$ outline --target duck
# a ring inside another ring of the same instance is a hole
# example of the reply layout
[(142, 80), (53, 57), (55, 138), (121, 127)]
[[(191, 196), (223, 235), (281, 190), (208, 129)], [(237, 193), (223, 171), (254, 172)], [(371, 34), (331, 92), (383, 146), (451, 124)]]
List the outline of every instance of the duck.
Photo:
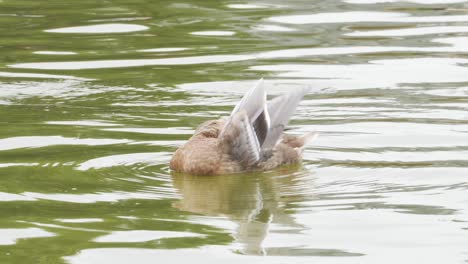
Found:
[(284, 165), (301, 163), (304, 147), (318, 135), (316, 132), (310, 132), (303, 135), (292, 135), (283, 133), (289, 121), (303, 97), (309, 92), (309, 88), (296, 89), (267, 101), (267, 96), (263, 78), (250, 88), (234, 108), (229, 116), (214, 120), (208, 120), (199, 125), (189, 140), (175, 151), (170, 161), (170, 169), (176, 172), (194, 175), (218, 175), (260, 171), (268, 171)]

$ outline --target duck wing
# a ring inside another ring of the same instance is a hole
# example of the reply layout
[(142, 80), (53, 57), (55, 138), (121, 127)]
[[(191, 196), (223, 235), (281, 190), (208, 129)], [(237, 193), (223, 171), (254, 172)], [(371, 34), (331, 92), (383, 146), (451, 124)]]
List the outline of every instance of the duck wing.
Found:
[(270, 149), (274, 147), (280, 138), (284, 129), (288, 123), (291, 117), (294, 113), (299, 103), (305, 95), (309, 92), (310, 88), (304, 88), (300, 89), (296, 89), (286, 94), (276, 97), (269, 102), (267, 109), (269, 116), (270, 120), (270, 124), (268, 132), (266, 137), (262, 145), (262, 149)]
[(228, 143), (223, 145), (230, 147), (226, 151), (236, 159), (247, 165), (252, 165), (259, 161), (262, 156), (262, 151), (270, 149), (274, 147), (281, 136), (284, 129), (300, 101), (310, 89), (299, 89), (289, 93), (276, 97), (267, 104), (266, 98), (266, 94), (262, 79), (260, 79), (255, 86), (249, 90), (235, 107), (220, 134), (220, 141)]
[(268, 112), (265, 89), (263, 83), (263, 79), (260, 79), (243, 97), (233, 110), (229, 118), (220, 133), (220, 140), (226, 142), (230, 149), (225, 150), (236, 159), (240, 161), (246, 165), (250, 165), (254, 164), (260, 160), (261, 152), (261, 146), (267, 137), (270, 125), (270, 121)]
[(234, 108), (228, 121), (222, 130), (221, 134), (223, 134), (228, 128), (230, 126), (234, 116), (238, 113), (242, 111), (246, 114), (252, 126), (261, 147), (267, 136), (268, 131), (270, 127), (270, 118), (268, 112), (265, 89), (263, 83), (263, 78), (262, 78), (246, 93), (238, 104)]
[(230, 121), (230, 125), (226, 129), (226, 130), (221, 136), (221, 141), (228, 144), (221, 144), (225, 147), (224, 152), (229, 154), (236, 160), (246, 167), (254, 165), (260, 160), (261, 150), (260, 144), (258, 138), (249, 118), (245, 111), (241, 111), (234, 114)]

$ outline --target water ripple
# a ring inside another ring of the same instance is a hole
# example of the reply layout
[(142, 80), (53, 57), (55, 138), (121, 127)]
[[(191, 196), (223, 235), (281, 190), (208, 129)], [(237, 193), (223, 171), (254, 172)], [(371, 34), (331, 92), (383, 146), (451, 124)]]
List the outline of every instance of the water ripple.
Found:
[[(250, 70), (260, 71), (279, 72), (275, 75), (279, 77), (313, 78), (322, 79), (317, 81), (311, 81), (316, 85), (334, 87), (342, 89), (387, 88), (399, 88), (400, 84), (417, 83), (437, 83), (464, 82), (468, 81), (468, 68), (463, 66), (468, 60), (455, 58), (408, 58), (406, 59), (381, 60), (371, 61), (367, 64), (336, 65), (310, 64), (305, 65), (301, 64), (282, 64), (253, 66)], [(442, 69), (446, 74), (443, 75), (439, 74)], [(368, 76), (373, 76), (377, 78), (368, 79)]]
[(78, 165), (77, 170), (84, 170), (105, 168), (109, 167), (118, 166), (127, 166), (132, 165), (138, 163), (143, 163), (147, 164), (152, 165), (164, 164), (168, 159), (170, 153), (164, 152), (156, 152), (152, 153), (137, 153), (114, 155), (88, 160)]
[(9, 67), (16, 68), (34, 69), (63, 70), (99, 69), (108, 68), (135, 67), (157, 65), (186, 65), (210, 63), (231, 62), (253, 59), (253, 56), (241, 55), (213, 55), (209, 56), (182, 57), (178, 58), (154, 59), (139, 59), (117, 60), (108, 60), (86, 61), (58, 62), (22, 63), (9, 65)]
[(460, 33), (464, 33), (468, 32), (468, 26), (440, 26), (436, 27), (423, 27), (403, 29), (384, 30), (370, 31), (361, 31), (344, 34), (347, 36), (358, 37), (373, 37), (377, 36), (382, 37), (410, 36), (417, 36), (435, 34)]
[(133, 243), (138, 242), (145, 242), (159, 239), (174, 238), (200, 237), (204, 235), (188, 232), (164, 231), (142, 230), (132, 230), (130, 231), (115, 231), (110, 234), (98, 237), (93, 241), (101, 243), (108, 243), (131, 242)]
[(0, 229), (0, 245), (11, 245), (15, 244), (18, 239), (36, 238), (47, 237), (52, 237), (56, 235), (56, 234), (49, 232), (43, 230), (38, 228), (12, 228), (8, 229)]
[[(387, 0), (291, 1), (279, 4), (269, 0), (261, 2), (183, 2), (155, 5), (143, 0), (134, 4), (86, 2), (61, 4), (44, 1), (40, 4), (27, 0), (24, 4), (8, 1), (8, 13), (0, 14), (3, 23), (0, 56), (4, 60), (0, 86), (0, 106), (2, 113), (0, 135), (0, 202), (2, 209), (0, 240), (6, 251), (0, 257), (2, 263), (33, 263), (40, 259), (48, 263), (154, 263), (155, 259), (168, 262), (194, 260), (234, 263), (408, 263), (414, 258), (426, 263), (458, 263), (466, 260), (468, 210), (467, 206), (468, 124), (468, 49), (466, 0)], [(168, 163), (174, 150), (185, 142), (197, 125), (207, 120), (225, 116), (259, 77), (265, 77), (265, 87), (271, 97), (299, 88), (311, 87), (288, 126), (287, 133), (296, 134), (318, 131), (321, 135), (304, 150), (302, 165), (282, 167), (272, 171), (214, 177), (193, 176), (171, 172)]]
[[(135, 199), (150, 200), (157, 200), (162, 199), (173, 198), (178, 197), (173, 194), (170, 196), (167, 194), (144, 192), (135, 192), (115, 191), (112, 192), (87, 193), (81, 194), (57, 193), (43, 193), (27, 192), (23, 193), (18, 197), (18, 201), (29, 199), (29, 201), (33, 201), (35, 199), (54, 201), (60, 202), (75, 203), (83, 204), (103, 202), (117, 202), (123, 200)], [(26, 197), (24, 199), (21, 197)]]
[(407, 13), (383, 12), (348, 11), (350, 12), (323, 13), (303, 15), (299, 15), (277, 16), (268, 18), (267, 21), (290, 24), (316, 24), (339, 23), (353, 23), (374, 22), (397, 23), (426, 23), (449, 22), (468, 22), (468, 15), (456, 15), (434, 16), (411, 16)]
[(85, 26), (69, 27), (53, 29), (45, 30), (45, 32), (54, 33), (68, 33), (89, 34), (93, 34), (116, 33), (123, 33), (141, 31), (149, 29), (148, 27), (142, 25), (128, 24), (101, 24), (97, 25), (91, 25)]
[(36, 148), (52, 146), (57, 145), (89, 145), (93, 146), (115, 144), (120, 144), (132, 142), (130, 140), (122, 139), (93, 139), (89, 138), (85, 139), (77, 138), (68, 138), (60, 136), (25, 136), (23, 137), (16, 137), (0, 139), (0, 151), (16, 149), (25, 148)]
[(344, 0), (344, 2), (355, 4), (368, 4), (385, 3), (406, 2), (421, 4), (426, 5), (448, 4), (453, 3), (461, 3), (468, 2), (465, 0)]

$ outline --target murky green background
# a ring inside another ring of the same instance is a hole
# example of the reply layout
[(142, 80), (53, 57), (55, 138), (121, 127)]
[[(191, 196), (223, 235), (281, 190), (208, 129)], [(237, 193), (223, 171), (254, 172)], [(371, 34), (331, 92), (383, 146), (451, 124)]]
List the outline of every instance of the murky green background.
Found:
[[(32, 1), (0, 0), (0, 263), (148, 263), (182, 261), (214, 263), (463, 263), (468, 261), (468, 3), (461, 0), (420, 0), (268, 1), (256, 2), (213, 1), (118, 1)], [(172, 152), (187, 139), (199, 123), (228, 114), (245, 91), (260, 77), (265, 77), (269, 94), (274, 95), (303, 86), (312, 87), (291, 122), (290, 133), (321, 132), (320, 137), (305, 150), (303, 166), (288, 167), (265, 173), (214, 177), (196, 177), (171, 173), (167, 165)]]

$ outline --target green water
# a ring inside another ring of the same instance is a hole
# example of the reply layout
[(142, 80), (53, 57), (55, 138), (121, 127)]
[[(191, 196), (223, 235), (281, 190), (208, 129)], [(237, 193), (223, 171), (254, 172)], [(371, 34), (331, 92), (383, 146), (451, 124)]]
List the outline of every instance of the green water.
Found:
[[(0, 0), (0, 263), (147, 263), (181, 261), (268, 263), (390, 263), (462, 263), (468, 261), (468, 177), (468, 4), (463, 1), (301, 1), (230, 2), (226, 1), (24, 1)], [(320, 132), (320, 137), (304, 151), (304, 164), (264, 173), (215, 177), (197, 177), (171, 173), (168, 166), (171, 155), (190, 135), (200, 122), (227, 115), (245, 91), (260, 77), (265, 77), (268, 91), (272, 96), (304, 85), (312, 88), (291, 122), (290, 133)]]

